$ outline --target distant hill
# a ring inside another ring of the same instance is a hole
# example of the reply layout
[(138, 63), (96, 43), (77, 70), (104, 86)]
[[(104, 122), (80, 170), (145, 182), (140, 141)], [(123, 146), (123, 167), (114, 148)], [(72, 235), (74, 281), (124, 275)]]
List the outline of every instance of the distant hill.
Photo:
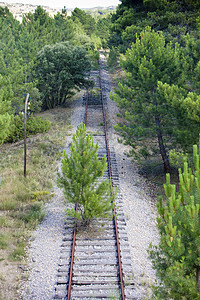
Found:
[[(26, 4), (18, 3), (14, 3), (0, 2), (0, 6), (3, 7), (8, 7), (9, 10), (17, 20), (21, 21), (23, 15), (28, 13), (29, 12), (33, 13), (37, 7), (39, 5)], [(93, 10), (93, 12), (109, 11), (113, 11), (117, 8), (114, 6), (111, 6), (107, 7), (97, 7), (85, 9), (82, 10), (88, 11), (88, 12), (90, 15)], [(53, 8), (46, 6), (41, 5), (42, 8), (46, 10), (49, 14), (49, 15), (53, 17), (57, 12), (61, 12), (62, 11), (61, 7), (60, 9)], [(71, 8), (67, 8), (67, 15), (70, 16), (73, 9)]]
[[(17, 3), (12, 3), (0, 2), (0, 6), (3, 7), (8, 7), (9, 10), (17, 20), (21, 21), (23, 15), (29, 13), (29, 12), (33, 13), (37, 7), (38, 5), (27, 4)], [(40, 5), (49, 13), (49, 15), (53, 17), (59, 11), (61, 12), (62, 9), (58, 10), (60, 9), (51, 8), (47, 6), (44, 6)]]

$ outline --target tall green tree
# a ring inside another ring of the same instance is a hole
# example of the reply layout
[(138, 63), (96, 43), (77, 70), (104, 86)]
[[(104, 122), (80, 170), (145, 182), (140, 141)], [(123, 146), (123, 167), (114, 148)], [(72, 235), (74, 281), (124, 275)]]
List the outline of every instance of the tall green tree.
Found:
[(189, 168), (187, 160), (185, 159), (183, 169), (179, 168), (179, 183), (177, 189), (176, 185), (170, 183), (170, 174), (166, 175), (166, 185), (164, 183), (165, 197), (160, 197), (157, 207), (159, 216), (157, 225), (160, 235), (160, 241), (158, 246), (150, 246), (150, 256), (152, 260), (154, 268), (156, 269), (158, 278), (162, 281), (154, 290), (157, 299), (178, 299), (195, 300), (200, 299), (200, 218), (200, 154), (197, 145), (193, 145), (193, 168)]
[(64, 156), (62, 160), (62, 174), (59, 174), (58, 179), (58, 185), (63, 188), (64, 194), (68, 201), (72, 203), (78, 203), (79, 211), (75, 213), (73, 209), (71, 210), (71, 214), (78, 218), (82, 218), (85, 223), (89, 223), (92, 219), (100, 217), (107, 218), (110, 214), (113, 206), (112, 202), (115, 195), (111, 193), (111, 183), (107, 180), (100, 180), (107, 168), (106, 155), (101, 161), (98, 157), (98, 143), (94, 145), (94, 139), (92, 133), (88, 135), (83, 124), (79, 124), (76, 133), (73, 137), (72, 143), (70, 147), (71, 152), (69, 157), (64, 151)]
[(72, 13), (72, 17), (70, 17), (74, 20), (78, 19), (83, 26), (84, 29), (89, 36), (95, 31), (96, 27), (96, 23), (93, 17), (87, 14), (85, 11), (78, 8), (75, 8), (73, 12)]
[(43, 104), (43, 108), (53, 108), (60, 105), (63, 105), (67, 100), (70, 97), (74, 94), (74, 90), (78, 90), (85, 87), (89, 85), (90, 81), (85, 78), (85, 73), (90, 70), (90, 63), (85, 51), (83, 48), (76, 46), (72, 46), (70, 43), (64, 42), (50, 46), (50, 45), (45, 46), (37, 55), (37, 61), (36, 74), (38, 81), (38, 87), (42, 96), (41, 100)]
[[(162, 158), (165, 172), (170, 172), (170, 166), (167, 146), (170, 146), (171, 142), (177, 143), (177, 136), (179, 135), (178, 141), (180, 146), (186, 133), (192, 132), (194, 138), (197, 139), (197, 131), (192, 129), (194, 124), (199, 129), (199, 119), (195, 124), (186, 113), (187, 105), (178, 107), (176, 98), (170, 88), (168, 90), (163, 84), (165, 84), (169, 87), (176, 83), (177, 89), (175, 95), (181, 94), (183, 99), (187, 93), (184, 89), (179, 91), (179, 86), (183, 85), (185, 77), (185, 71), (187, 71), (187, 64), (184, 58), (182, 58), (182, 54), (179, 44), (174, 46), (170, 43), (166, 44), (165, 39), (162, 33), (156, 33), (148, 28), (137, 37), (136, 42), (132, 44), (131, 49), (128, 49), (125, 55), (125, 59), (121, 61), (121, 65), (125, 72), (126, 79), (119, 82), (113, 98), (122, 109), (122, 113), (125, 119), (125, 122), (119, 124), (116, 128), (122, 135), (126, 143), (132, 146), (133, 150), (138, 153), (138, 151), (145, 156), (157, 150), (153, 145), (156, 137), (159, 151)], [(190, 102), (198, 108), (198, 100), (196, 105), (196, 99), (190, 97)], [(144, 145), (144, 138), (148, 140), (148, 145)]]

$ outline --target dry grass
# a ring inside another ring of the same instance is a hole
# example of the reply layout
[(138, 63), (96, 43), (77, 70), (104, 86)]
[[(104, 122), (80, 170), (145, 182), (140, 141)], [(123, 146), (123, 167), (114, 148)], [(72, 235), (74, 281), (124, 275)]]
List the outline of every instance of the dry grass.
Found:
[(70, 120), (72, 108), (57, 108), (40, 114), (41, 117), (48, 118), (52, 124), (51, 128), (48, 133), (40, 134), (27, 139), (27, 177), (24, 179), (23, 152), (23, 140), (13, 144), (5, 144), (0, 147), (0, 241), (0, 299), (19, 299), (17, 293), (18, 285), (22, 277), (27, 274), (21, 270), (20, 266), (23, 262), (25, 254), (24, 249), (31, 232), (44, 217), (43, 206), (44, 202), (50, 200), (58, 160), (62, 153), (62, 147), (64, 146), (65, 136), (70, 133)]

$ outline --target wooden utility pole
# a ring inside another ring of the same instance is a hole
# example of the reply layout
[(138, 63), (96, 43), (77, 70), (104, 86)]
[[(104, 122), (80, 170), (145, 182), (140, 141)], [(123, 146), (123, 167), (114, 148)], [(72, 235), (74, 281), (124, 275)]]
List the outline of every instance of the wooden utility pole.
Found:
[(27, 114), (27, 106), (29, 97), (29, 93), (27, 93), (26, 98), (25, 104), (24, 119), (24, 176), (26, 179), (26, 130)]

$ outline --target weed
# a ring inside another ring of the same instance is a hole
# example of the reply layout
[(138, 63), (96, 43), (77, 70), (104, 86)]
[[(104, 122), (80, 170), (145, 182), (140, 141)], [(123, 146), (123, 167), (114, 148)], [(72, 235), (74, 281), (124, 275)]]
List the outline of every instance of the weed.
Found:
[(44, 197), (45, 196), (49, 195), (49, 191), (35, 191), (37, 192), (33, 192), (32, 196), (32, 200), (37, 201), (42, 200)]
[(6, 249), (8, 246), (8, 237), (4, 234), (0, 234), (0, 249)]
[(7, 219), (5, 216), (0, 216), (0, 227), (5, 226), (7, 222), (6, 223)]
[(4, 200), (1, 202), (0, 203), (0, 210), (15, 210), (17, 207), (17, 201), (13, 200), (8, 201)]
[(44, 219), (45, 215), (44, 211), (42, 209), (43, 202), (41, 201), (36, 201), (32, 204), (30, 204), (26, 206), (21, 208), (21, 212), (20, 213), (19, 212), (17, 217), (25, 222), (25, 224), (28, 224), (27, 228), (28, 227), (35, 227), (38, 223)]
[(19, 243), (9, 256), (9, 259), (12, 261), (18, 261), (22, 260), (25, 255), (25, 249), (24, 251), (25, 245), (25, 244), (26, 243), (22, 242), (20, 243)]

